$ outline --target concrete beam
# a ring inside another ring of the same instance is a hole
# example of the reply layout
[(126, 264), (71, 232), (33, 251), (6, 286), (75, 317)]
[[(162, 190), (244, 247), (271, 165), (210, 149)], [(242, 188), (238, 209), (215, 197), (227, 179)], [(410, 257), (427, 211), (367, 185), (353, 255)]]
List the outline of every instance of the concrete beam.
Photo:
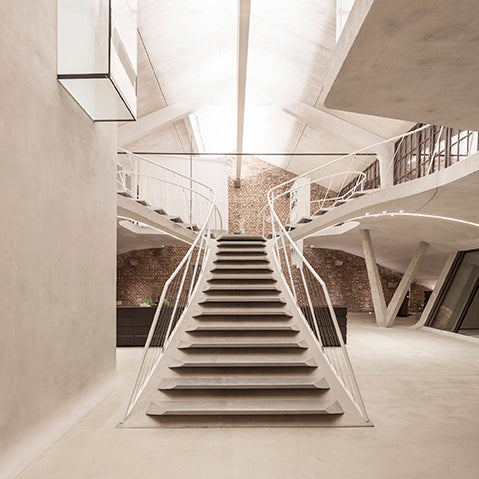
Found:
[[(364, 148), (373, 144), (382, 142), (387, 139), (382, 137), (338, 117), (329, 112), (323, 107), (314, 107), (310, 105), (281, 95), (278, 99), (280, 101), (282, 110), (309, 124), (314, 128), (322, 129), (331, 133), (346, 141), (356, 149)], [(371, 149), (377, 154), (380, 164), (381, 184), (385, 186), (392, 186), (393, 182), (391, 163), (394, 153), (394, 144), (384, 144)]]
[(150, 114), (140, 118), (135, 122), (129, 122), (118, 127), (119, 142), (119, 146), (124, 146), (144, 136), (160, 126), (180, 120), (197, 111), (211, 104), (211, 90), (209, 89), (179, 102), (167, 106)]
[[(243, 153), (244, 120), (245, 112), (245, 101), (248, 53), (249, 35), (250, 18), (251, 0), (238, 0), (238, 55), (237, 78), (237, 139), (236, 152)], [(241, 175), (241, 164), (242, 158), (240, 154), (236, 159), (236, 175), (235, 186), (240, 183)]]
[(405, 272), (387, 308), (386, 315), (386, 327), (391, 327), (397, 315), (397, 314), (414, 278), (416, 271), (428, 248), (429, 244), (425, 242), (421, 242), (418, 247)]
[(186, 120), (185, 118), (185, 123), (189, 134), (192, 135), (195, 148), (194, 151), (196, 152), (203, 153), (206, 151), (200, 131), (199, 126), (198, 120), (195, 114), (190, 114)]
[(360, 231), (367, 272), (369, 280), (377, 325), (381, 327), (386, 327), (386, 305), (383, 291), (375, 256), (371, 238), (370, 231), (366, 229), (361, 229)]

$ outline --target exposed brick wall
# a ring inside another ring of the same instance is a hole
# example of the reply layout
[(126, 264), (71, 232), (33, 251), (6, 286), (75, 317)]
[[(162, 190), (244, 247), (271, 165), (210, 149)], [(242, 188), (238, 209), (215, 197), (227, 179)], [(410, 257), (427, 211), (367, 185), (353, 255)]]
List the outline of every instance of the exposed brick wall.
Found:
[[(125, 304), (140, 304), (144, 299), (151, 297), (155, 300), (161, 293), (164, 284), (186, 253), (188, 246), (166, 246), (158, 249), (151, 249), (126, 253), (118, 256), (118, 276), (117, 299)], [(235, 171), (235, 161), (227, 158), (227, 164), (229, 171), (228, 185), (229, 205), (229, 231), (250, 234), (256, 233), (257, 218), (262, 208), (266, 203), (266, 194), (269, 189), (282, 182), (292, 179), (295, 175), (256, 158), (247, 157), (243, 158), (241, 188), (235, 188), (233, 182)], [(372, 311), (373, 307), (364, 258), (340, 251), (322, 249), (304, 248), (305, 257), (327, 284), (333, 304), (340, 306), (347, 306), (350, 311)], [(401, 278), (402, 274), (380, 266), (379, 269), (386, 301), (389, 302)], [(425, 286), (415, 283), (411, 286), (410, 299), (410, 311), (418, 311), (418, 305), (423, 303)], [(283, 222), (289, 211), (289, 196), (285, 197), (277, 201), (277, 210)], [(314, 187), (312, 191), (315, 198), (320, 187)], [(130, 260), (138, 261), (138, 265), (132, 265)], [(342, 261), (342, 265), (336, 265), (335, 262)]]
[[(267, 191), (277, 185), (294, 178), (294, 174), (253, 157), (244, 157), (242, 161), (242, 171), (241, 188), (235, 188), (233, 183), (235, 175), (236, 162), (232, 159), (227, 159), (228, 177), (229, 223), (229, 232), (234, 233), (256, 234), (257, 220), (262, 208), (267, 204)], [(285, 221), (289, 212), (289, 196), (285, 195), (275, 203), (276, 210), (281, 221)]]
[(130, 252), (118, 255), (117, 260), (117, 301), (121, 301), (125, 304), (134, 305), (139, 305), (147, 298), (151, 297), (155, 302), (161, 294), (164, 284), (176, 268), (188, 250), (188, 246), (179, 246), (165, 246), (161, 248), (156, 248)]
[[(303, 254), (325, 282), (334, 305), (347, 306), (349, 311), (358, 312), (373, 311), (372, 300), (364, 258), (341, 251), (306, 247)], [(379, 265), (378, 269), (381, 279), (386, 302), (388, 304), (403, 275)], [(430, 288), (416, 282), (411, 285), (410, 296), (410, 311), (419, 311), (419, 305), (424, 304), (424, 291)]]

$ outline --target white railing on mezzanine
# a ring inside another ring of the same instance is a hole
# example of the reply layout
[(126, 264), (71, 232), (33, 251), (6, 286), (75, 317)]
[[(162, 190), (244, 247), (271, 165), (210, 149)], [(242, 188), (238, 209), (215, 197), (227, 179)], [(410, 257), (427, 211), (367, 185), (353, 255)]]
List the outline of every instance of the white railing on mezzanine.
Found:
[[(313, 181), (317, 185), (321, 185), (326, 183), (328, 186), (319, 190), (319, 195), (314, 192), (310, 195), (316, 199), (310, 199), (306, 205), (307, 209), (306, 217), (313, 214), (317, 211), (326, 208), (330, 209), (347, 201), (357, 193), (363, 191), (364, 184), (366, 180), (366, 174), (361, 171), (351, 171), (344, 173), (342, 172), (330, 174)], [(352, 187), (342, 194), (336, 193), (331, 187), (334, 181), (343, 176), (349, 178), (352, 174), (356, 175)], [(261, 210), (257, 220), (256, 230), (258, 234), (266, 235), (267, 218), (267, 214), (269, 210), (268, 202)], [(285, 190), (275, 196), (275, 201), (281, 198), (290, 196), (292, 192), (301, 188), (310, 186), (310, 184), (302, 185)], [(291, 216), (292, 212), (292, 208), (288, 208), (286, 217), (282, 219), (283, 223), (288, 231), (291, 229), (293, 220)]]
[[(117, 167), (117, 189), (119, 193), (125, 194), (135, 200), (144, 202), (156, 210), (162, 210), (167, 216), (179, 218), (182, 224), (192, 229), (195, 227), (199, 228), (205, 221), (209, 213), (212, 189), (207, 185), (183, 173), (177, 171), (142, 155), (136, 154), (119, 147)], [(215, 203), (212, 230), (220, 233), (223, 229), (222, 215)]]
[[(161, 178), (154, 178), (155, 181), (168, 181), (180, 189), (184, 189), (190, 194), (199, 196), (209, 207), (194, 241), (175, 270), (165, 283), (159, 299), (130, 395), (121, 422), (127, 418), (148, 383), (160, 360), (164, 349), (168, 344), (190, 303), (197, 287), (211, 251), (212, 236), (222, 232), (222, 220), (221, 215), (216, 205), (216, 192), (207, 185), (168, 168), (162, 167), (178, 177), (187, 178), (190, 183), (196, 185), (196, 189)], [(131, 181), (142, 177), (140, 173), (132, 175), (130, 171), (124, 170), (125, 176), (130, 175)], [(201, 193), (195, 190), (201, 187), (205, 190)], [(121, 186), (129, 186), (126, 180)], [(133, 199), (143, 199), (137, 196)], [(153, 162), (157, 166), (163, 167)]]
[[(310, 199), (310, 204), (318, 204), (320, 209), (326, 205), (330, 209), (349, 201), (355, 194), (364, 191), (365, 180), (363, 171), (359, 171), (357, 163), (365, 153), (380, 149), (384, 150), (389, 144), (392, 154), (386, 165), (382, 167), (382, 177), (388, 177), (393, 171), (397, 151), (395, 147), (396, 143), (400, 144), (404, 139), (430, 127), (430, 125), (424, 125), (416, 129), (394, 137), (357, 150), (351, 153), (332, 160), (278, 185), (270, 190), (273, 203), (286, 197), (296, 190), (305, 186), (316, 187), (311, 189), (311, 195), (315, 194), (319, 191), (319, 196)], [(257, 231), (266, 230), (266, 215), (270, 204), (266, 204), (260, 214)], [(429, 153), (431, 165), (439, 152), (439, 135), (438, 139)], [(291, 213), (289, 205), (288, 208), (289, 213), (280, 215), (283, 226), (289, 223)], [(295, 182), (302, 178), (308, 179), (298, 187), (294, 186)], [(329, 170), (340, 167), (341, 171), (330, 174), (326, 174)], [(377, 189), (382, 189), (386, 187), (382, 182)], [(321, 170), (326, 173), (321, 176)], [(284, 203), (281, 209), (284, 213)], [(430, 174), (431, 167), (428, 171)], [(314, 209), (311, 214), (315, 213)]]

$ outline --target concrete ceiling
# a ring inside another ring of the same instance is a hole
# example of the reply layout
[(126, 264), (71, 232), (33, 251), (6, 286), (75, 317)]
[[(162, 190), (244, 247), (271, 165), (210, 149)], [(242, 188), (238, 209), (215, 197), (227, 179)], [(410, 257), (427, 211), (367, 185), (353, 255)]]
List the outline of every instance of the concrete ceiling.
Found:
[(320, 100), (328, 107), (342, 110), (475, 130), (479, 130), (479, 91), (476, 84), (479, 73), (479, 22), (477, 0), (356, 0), (334, 53)]
[[(139, 0), (138, 125), (126, 124), (120, 126), (120, 145), (135, 150), (188, 152), (192, 146), (211, 152), (234, 152), (237, 146), (236, 125), (237, 36), (238, 6), (237, 0)], [(263, 0), (251, 3), (247, 66), (243, 150), (247, 152), (335, 152), (344, 153), (369, 144), (372, 135), (387, 138), (407, 131), (414, 123), (329, 110), (319, 104), (319, 97), (336, 42), (335, 0)], [(268, 156), (265, 160), (298, 174), (320, 165), (331, 158), (316, 156), (302, 157)], [(338, 129), (329, 125), (338, 120), (355, 129), (354, 142), (346, 134), (338, 136)], [(314, 113), (324, 117), (320, 122)]]

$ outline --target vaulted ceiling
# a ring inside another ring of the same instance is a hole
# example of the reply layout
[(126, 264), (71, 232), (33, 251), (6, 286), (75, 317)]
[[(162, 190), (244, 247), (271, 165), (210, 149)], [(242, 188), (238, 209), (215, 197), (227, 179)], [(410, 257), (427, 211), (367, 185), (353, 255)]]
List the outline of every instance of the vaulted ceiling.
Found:
[[(139, 0), (138, 122), (119, 126), (120, 145), (137, 151), (177, 151), (236, 152), (238, 40), (238, 0)], [(325, 77), (336, 43), (335, 0), (261, 0), (251, 2), (247, 64), (243, 151), (253, 153), (269, 152), (282, 153), (344, 153), (373, 143), (372, 139), (388, 138), (409, 130), (413, 123), (326, 109), (319, 101)], [(298, 174), (329, 161), (331, 157), (279, 155), (263, 157), (268, 161)]]

